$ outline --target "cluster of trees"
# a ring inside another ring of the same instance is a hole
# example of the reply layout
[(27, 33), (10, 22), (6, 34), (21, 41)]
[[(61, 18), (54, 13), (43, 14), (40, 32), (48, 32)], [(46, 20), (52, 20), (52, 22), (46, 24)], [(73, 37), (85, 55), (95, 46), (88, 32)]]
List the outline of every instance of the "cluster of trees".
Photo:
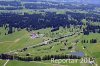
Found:
[[(56, 14), (55, 12), (51, 13), (52, 12), (47, 12), (47, 13), (43, 15), (44, 14), (33, 14), (29, 15), (31, 14), (26, 14), (26, 13), (23, 15), (14, 14), (8, 13), (1, 13), (0, 16), (0, 26), (3, 27), (1, 26), (6, 26), (5, 28), (9, 28), (9, 34), (11, 32), (12, 34), (12, 30), (13, 26), (15, 28), (20, 28), (21, 29), (26, 28), (28, 30), (38, 29), (50, 27), (55, 27), (53, 28), (61, 26), (65, 27), (67, 24), (70, 28), (71, 23), (73, 25), (80, 25), (83, 23), (71, 20), (68, 20), (68, 13), (66, 14)], [(9, 26), (8, 26), (5, 25), (9, 24)]]
[(0, 5), (7, 6), (21, 6), (21, 3), (17, 1), (0, 1)]
[(21, 2), (15, 1), (0, 1), (0, 7), (1, 5), (0, 10), (13, 10), (22, 9), (23, 8)]
[[(49, 2), (43, 1), (45, 2), (37, 3), (28, 3), (22, 4), (26, 7), (24, 8), (31, 9), (43, 9), (52, 8), (63, 9), (68, 7), (66, 5), (63, 5), (58, 2)], [(69, 7), (73, 7), (71, 6), (70, 6)], [(67, 5), (68, 5), (68, 4), (67, 3)]]
[(84, 35), (89, 35), (89, 32), (98, 33), (100, 33), (100, 26), (98, 25), (86, 25), (88, 26), (84, 29), (83, 30)]
[(80, 56), (72, 55), (46, 55), (42, 57), (38, 56), (33, 57), (31, 56), (23, 56), (11, 55), (5, 54), (1, 54), (0, 57), (0, 59), (6, 59), (15, 60), (28, 61), (36, 61), (47, 60), (51, 60), (52, 58), (57, 59), (80, 59), (81, 57)]
[[(37, 1), (37, 0), (16, 0), (16, 1), (0, 1), (0, 4), (1, 6), (11, 6), (11, 7), (7, 7), (5, 8), (5, 7), (0, 7), (0, 10), (18, 10), (18, 9), (23, 9), (23, 8), (26, 8), (26, 9), (47, 9), (47, 8), (57, 8), (57, 9), (65, 9), (68, 8), (68, 9), (81, 9), (81, 10), (86, 10), (87, 12), (89, 9), (90, 11), (96, 8), (95, 7), (98, 7), (98, 5), (89, 4), (89, 5), (82, 5), (81, 4), (79, 6), (76, 5), (77, 6), (73, 5), (73, 3), (70, 2), (69, 4), (68, 2), (55, 2), (55, 1), (45, 1), (45, 0), (39, 0)], [(23, 2), (25, 2), (24, 4)], [(38, 3), (39, 2), (39, 3)], [(76, 3), (75, 3), (76, 4)], [(13, 7), (12, 7), (13, 6)], [(87, 7), (88, 6), (88, 7)]]
[(0, 10), (15, 10), (22, 9), (24, 7), (0, 7)]
[(97, 40), (96, 39), (92, 39), (91, 38), (90, 43), (97, 43)]
[(83, 40), (80, 42), (85, 43), (97, 43), (97, 39), (93, 39), (89, 40)]
[[(0, 24), (1, 28), (3, 26), (5, 26), (5, 29), (7, 29), (8, 27), (9, 31), (8, 29), (8, 34), (12, 33), (13, 31), (14, 33), (13, 28), (13, 27), (18, 29), (19, 30), (25, 28), (26, 28), (26, 30), (30, 31), (34, 29), (34, 30), (44, 28), (51, 27), (55, 27), (50, 31), (53, 31), (58, 30), (60, 26), (64, 26), (62, 27), (68, 26), (66, 27), (70, 28), (70, 25), (77, 26), (75, 25), (80, 25), (80, 29), (82, 28), (83, 22), (82, 24), (81, 20), (92, 16), (88, 14), (76, 13), (70, 12), (66, 12), (66, 14), (56, 14), (56, 12), (47, 12), (44, 14), (32, 14), (24, 13), (24, 15), (20, 15), (13, 13), (0, 13)], [(97, 32), (100, 33), (100, 26), (98, 25), (99, 26), (93, 25), (89, 25), (91, 24), (87, 23), (87, 27), (82, 31), (84, 31), (84, 35), (88, 35), (90, 31), (91, 32), (95, 32), (93, 33)], [(99, 17), (98, 15), (96, 16), (97, 15), (91, 17), (96, 17), (98, 22)], [(6, 26), (7, 24), (9, 26)]]

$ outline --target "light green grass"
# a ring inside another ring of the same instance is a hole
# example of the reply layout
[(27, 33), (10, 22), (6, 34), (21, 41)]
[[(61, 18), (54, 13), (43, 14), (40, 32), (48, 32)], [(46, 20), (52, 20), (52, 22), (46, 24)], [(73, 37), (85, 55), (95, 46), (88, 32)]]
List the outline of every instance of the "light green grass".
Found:
[(7, 60), (0, 60), (0, 66), (3, 66), (6, 61)]
[(28, 62), (16, 61), (9, 61), (7, 65), (5, 66), (53, 66), (50, 64), (38, 62)]
[(33, 39), (30, 37), (30, 33), (25, 30), (20, 30), (22, 31), (18, 31), (8, 35), (0, 35), (0, 53), (7, 52), (9, 51), (18, 49), (26, 47), (32, 45), (40, 43), (43, 41), (43, 38), (39, 37), (41, 38), (37, 38)]

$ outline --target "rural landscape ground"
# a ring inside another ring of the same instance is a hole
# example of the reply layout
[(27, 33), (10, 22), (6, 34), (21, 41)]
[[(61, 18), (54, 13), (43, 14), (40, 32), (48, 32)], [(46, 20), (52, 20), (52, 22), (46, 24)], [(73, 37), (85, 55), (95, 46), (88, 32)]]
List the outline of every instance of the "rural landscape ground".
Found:
[[(69, 0), (58, 1), (54, 0), (7, 0), (9, 1), (4, 0), (0, 0), (0, 66), (100, 66), (100, 4), (98, 4), (99, 0), (97, 0), (97, 2), (94, 1), (94, 3), (88, 0), (88, 1), (80, 3), (82, 1), (80, 0), (76, 1), (76, 0), (69, 1)], [(69, 60), (67, 61), (65, 63), (65, 60)], [(73, 62), (76, 60), (77, 60), (77, 62)]]

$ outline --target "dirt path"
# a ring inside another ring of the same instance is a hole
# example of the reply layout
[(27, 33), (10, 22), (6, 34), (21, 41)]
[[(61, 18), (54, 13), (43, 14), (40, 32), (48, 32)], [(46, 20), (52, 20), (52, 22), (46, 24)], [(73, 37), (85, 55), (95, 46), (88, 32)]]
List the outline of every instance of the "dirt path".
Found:
[[(16, 43), (22, 39), (22, 38), (26, 36), (26, 33), (25, 35), (21, 37), (16, 39), (13, 41), (8, 41), (0, 42), (1, 43)], [(27, 35), (28, 35), (28, 34), (27, 33)]]
[(8, 59), (5, 64), (2, 66), (6, 66), (9, 61)]
[(3, 41), (5, 42), (0, 42), (1, 43), (12, 43), (14, 41)]

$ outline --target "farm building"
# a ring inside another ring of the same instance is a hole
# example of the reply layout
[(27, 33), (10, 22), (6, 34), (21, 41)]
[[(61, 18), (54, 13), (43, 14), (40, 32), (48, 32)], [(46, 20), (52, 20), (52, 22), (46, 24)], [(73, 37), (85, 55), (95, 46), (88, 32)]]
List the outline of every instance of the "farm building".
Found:
[(39, 37), (38, 34), (37, 34), (33, 32), (31, 32), (30, 37), (33, 39)]

